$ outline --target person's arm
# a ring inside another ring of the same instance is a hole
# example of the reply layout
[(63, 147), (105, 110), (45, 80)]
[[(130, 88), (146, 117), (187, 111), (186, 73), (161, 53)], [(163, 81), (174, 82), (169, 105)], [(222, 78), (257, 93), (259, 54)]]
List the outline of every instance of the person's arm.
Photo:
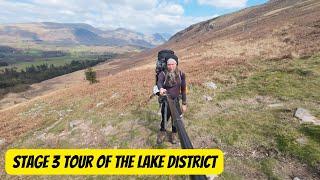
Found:
[(182, 73), (181, 76), (181, 87), (182, 101), (182, 105), (186, 105), (187, 104), (186, 89), (187, 89), (186, 86), (186, 78), (185, 73)]
[(163, 72), (160, 72), (158, 76), (158, 78), (157, 85), (160, 92), (160, 95), (164, 95), (163, 94), (166, 90), (162, 87), (164, 87), (165, 76)]

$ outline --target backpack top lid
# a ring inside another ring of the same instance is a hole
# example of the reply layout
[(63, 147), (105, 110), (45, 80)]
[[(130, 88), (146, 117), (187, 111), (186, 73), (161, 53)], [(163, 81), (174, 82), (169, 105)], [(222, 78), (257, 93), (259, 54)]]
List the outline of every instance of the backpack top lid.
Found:
[(175, 59), (177, 62), (178, 65), (178, 58), (174, 53), (174, 51), (170, 50), (162, 50), (158, 52), (158, 61), (164, 61), (166, 63), (167, 60), (171, 58)]

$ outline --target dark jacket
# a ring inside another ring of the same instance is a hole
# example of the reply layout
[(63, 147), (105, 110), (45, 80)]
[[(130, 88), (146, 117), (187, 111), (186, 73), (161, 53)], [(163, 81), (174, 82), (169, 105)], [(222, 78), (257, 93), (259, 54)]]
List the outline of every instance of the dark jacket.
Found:
[(158, 85), (159, 90), (162, 88), (166, 89), (168, 94), (169, 94), (174, 98), (178, 97), (181, 91), (182, 97), (182, 104), (186, 105), (185, 104), (187, 103), (186, 98), (186, 80), (185, 73), (184, 73), (180, 71), (179, 74), (180, 72), (181, 82), (179, 77), (177, 77), (177, 82), (175, 86), (171, 87), (166, 86), (165, 81), (166, 76), (164, 71), (162, 71), (158, 76), (157, 87)]

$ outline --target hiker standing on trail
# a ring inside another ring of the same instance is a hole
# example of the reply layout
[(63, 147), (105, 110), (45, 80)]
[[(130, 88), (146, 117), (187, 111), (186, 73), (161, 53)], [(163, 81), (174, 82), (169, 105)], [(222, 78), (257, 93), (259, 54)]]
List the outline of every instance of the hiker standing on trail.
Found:
[[(185, 112), (187, 107), (186, 96), (186, 83), (185, 74), (181, 71), (179, 70), (178, 66), (178, 62), (177, 60), (173, 58), (169, 58), (167, 61), (167, 68), (158, 75), (158, 78), (157, 85), (160, 92), (160, 101), (167, 101), (165, 94), (169, 94), (172, 98), (174, 101), (177, 108), (178, 112), (180, 115), (184, 112)], [(162, 118), (160, 131), (157, 138), (157, 143), (159, 144), (163, 142), (166, 136), (165, 121), (166, 120), (168, 121), (171, 116), (172, 123), (172, 134), (171, 138), (173, 144), (176, 144), (177, 136), (177, 129), (172, 119), (170, 110), (169, 106), (161, 106), (161, 116)], [(181, 110), (179, 101), (179, 97), (180, 93), (182, 96), (182, 112)]]

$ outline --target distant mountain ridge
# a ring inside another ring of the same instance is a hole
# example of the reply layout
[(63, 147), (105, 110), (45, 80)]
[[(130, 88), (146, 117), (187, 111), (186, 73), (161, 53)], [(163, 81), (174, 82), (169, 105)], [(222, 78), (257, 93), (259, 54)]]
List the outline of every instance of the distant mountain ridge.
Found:
[(120, 46), (132, 45), (133, 46), (138, 46), (146, 48), (151, 48), (156, 46), (162, 44), (167, 41), (169, 37), (167, 34), (163, 34), (157, 33), (152, 35), (148, 35), (123, 28), (119, 28), (114, 30), (102, 30), (94, 27), (88, 24), (82, 23), (63, 23), (45, 22), (40, 23), (26, 23), (12, 24), (0, 25), (0, 41), (4, 43), (8, 42), (12, 43), (25, 41), (39, 43), (55, 44), (59, 45), (63, 44), (72, 45), (72, 44), (89, 45), (97, 45)]

